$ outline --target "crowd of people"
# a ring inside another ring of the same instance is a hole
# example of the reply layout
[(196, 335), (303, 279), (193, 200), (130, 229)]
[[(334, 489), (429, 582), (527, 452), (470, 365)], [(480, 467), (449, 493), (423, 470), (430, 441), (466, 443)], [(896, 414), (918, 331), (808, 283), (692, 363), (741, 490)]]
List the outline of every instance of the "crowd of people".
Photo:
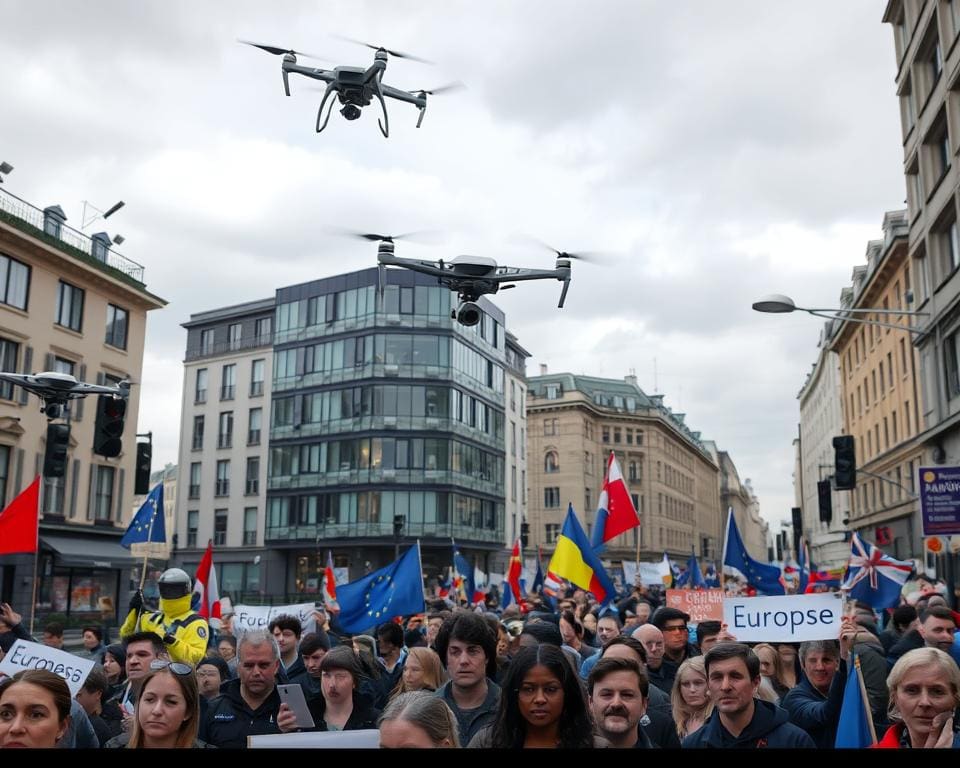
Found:
[[(836, 639), (796, 643), (741, 643), (718, 621), (691, 622), (686, 612), (663, 605), (659, 593), (639, 587), (614, 606), (599, 607), (589, 594), (572, 588), (553, 605), (537, 597), (499, 612), (439, 599), (427, 601), (428, 612), (371, 626), (370, 634), (350, 635), (339, 630), (336, 612), (317, 608), (315, 632), (304, 632), (299, 617), (277, 615), (265, 629), (234, 635), (229, 615), (213, 637), (187, 616), (188, 636), (173, 636), (163, 605), (144, 622), (125, 623), (120, 644), (105, 644), (102, 628), (84, 628), (82, 653), (98, 662), (74, 698), (62, 677), (44, 670), (27, 670), (0, 681), (0, 747), (244, 748), (252, 735), (378, 730), (381, 748), (834, 748), (852, 653), (856, 654), (879, 748), (957, 747), (953, 716), (960, 704), (960, 647), (955, 638), (958, 617), (940, 593), (925, 593), (879, 616), (867, 605), (852, 602)], [(6, 651), (16, 638), (31, 639), (11, 607), (0, 604), (0, 650)], [(41, 642), (62, 649), (63, 627), (45, 626)], [(299, 684), (307, 709), (286, 697)], [(167, 599), (182, 601), (183, 583)], [(131, 611), (146, 612), (134, 599)]]

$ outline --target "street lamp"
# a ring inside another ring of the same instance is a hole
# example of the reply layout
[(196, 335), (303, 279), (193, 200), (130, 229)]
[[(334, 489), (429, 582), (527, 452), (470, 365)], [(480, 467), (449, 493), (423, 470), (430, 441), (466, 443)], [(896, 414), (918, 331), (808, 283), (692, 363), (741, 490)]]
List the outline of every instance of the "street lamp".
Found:
[(3, 160), (0, 164), (0, 183), (4, 182), (3, 181), (3, 176), (11, 173), (15, 168), (9, 163)]
[(755, 311), (766, 313), (790, 313), (796, 311), (806, 312), (817, 317), (847, 321), (906, 331), (913, 334), (922, 335), (924, 331), (914, 327), (872, 319), (853, 316), (857, 314), (874, 315), (917, 316), (928, 317), (931, 313), (919, 311), (877, 308), (844, 308), (840, 309), (826, 308), (808, 308), (796, 306), (795, 302), (788, 295), (772, 294), (763, 297), (751, 305)]

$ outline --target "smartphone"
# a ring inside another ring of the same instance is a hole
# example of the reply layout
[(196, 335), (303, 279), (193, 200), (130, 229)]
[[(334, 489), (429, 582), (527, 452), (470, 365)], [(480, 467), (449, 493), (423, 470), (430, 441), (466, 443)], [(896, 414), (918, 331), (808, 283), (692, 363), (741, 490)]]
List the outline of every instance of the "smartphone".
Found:
[(314, 728), (315, 724), (308, 707), (302, 688), (299, 684), (278, 684), (277, 689), (282, 702), (288, 706), (294, 714), (296, 719), (296, 724), (298, 728)]

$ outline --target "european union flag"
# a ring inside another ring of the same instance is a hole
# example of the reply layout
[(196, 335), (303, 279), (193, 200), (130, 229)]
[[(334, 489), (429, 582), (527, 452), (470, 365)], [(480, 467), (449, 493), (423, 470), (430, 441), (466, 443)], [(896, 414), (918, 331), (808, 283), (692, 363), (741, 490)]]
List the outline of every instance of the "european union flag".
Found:
[(347, 632), (358, 633), (397, 616), (420, 613), (425, 611), (419, 541), (397, 561), (358, 580), (337, 588), (338, 601), (340, 605), (339, 624)]
[(132, 544), (149, 542), (166, 543), (164, 512), (163, 484), (161, 482), (150, 492), (145, 501), (134, 517), (120, 542), (121, 546), (129, 549)]
[(732, 567), (741, 573), (748, 583), (760, 592), (769, 595), (785, 595), (785, 590), (781, 577), (781, 572), (778, 567), (757, 561), (750, 557), (741, 538), (735, 522), (732, 509), (728, 513), (728, 518), (723, 565)]
[(843, 701), (838, 723), (835, 744), (835, 748), (848, 748), (859, 749), (871, 746), (877, 741), (873, 730), (872, 715), (862, 687), (859, 657), (853, 655), (848, 663), (849, 667), (848, 676), (845, 687)]
[(703, 575), (700, 569), (699, 563), (692, 549), (690, 558), (688, 559), (687, 568), (688, 579), (691, 589), (706, 589), (706, 584)]

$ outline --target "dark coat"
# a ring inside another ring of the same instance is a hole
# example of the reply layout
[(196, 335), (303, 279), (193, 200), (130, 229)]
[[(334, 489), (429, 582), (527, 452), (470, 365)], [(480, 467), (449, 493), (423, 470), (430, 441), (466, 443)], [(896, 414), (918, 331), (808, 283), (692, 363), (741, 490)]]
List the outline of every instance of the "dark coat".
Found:
[(683, 748), (735, 748), (742, 749), (765, 748), (815, 748), (815, 744), (808, 734), (788, 721), (788, 715), (785, 710), (765, 701), (754, 699), (755, 711), (752, 720), (739, 736), (733, 736), (721, 724), (719, 710), (715, 709), (711, 716), (701, 728), (686, 737), (682, 744)]
[(241, 695), (241, 685), (239, 680), (231, 680), (221, 686), (221, 695), (208, 701), (207, 709), (200, 721), (199, 738), (214, 746), (222, 748), (246, 748), (248, 735), (276, 734), (280, 732), (276, 720), (281, 701), (275, 686), (269, 697), (255, 710), (251, 710)]
[(826, 697), (805, 677), (782, 698), (780, 706), (788, 712), (790, 722), (807, 732), (820, 749), (834, 749), (837, 729), (847, 675), (847, 662), (841, 661)]
[[(376, 729), (378, 719), (380, 715), (380, 710), (373, 707), (367, 697), (354, 690), (352, 698), (353, 710), (342, 730), (355, 730)], [(326, 702), (322, 695), (311, 698), (308, 702), (308, 707), (315, 723), (315, 728), (304, 728), (303, 731), (328, 731), (324, 718)]]

